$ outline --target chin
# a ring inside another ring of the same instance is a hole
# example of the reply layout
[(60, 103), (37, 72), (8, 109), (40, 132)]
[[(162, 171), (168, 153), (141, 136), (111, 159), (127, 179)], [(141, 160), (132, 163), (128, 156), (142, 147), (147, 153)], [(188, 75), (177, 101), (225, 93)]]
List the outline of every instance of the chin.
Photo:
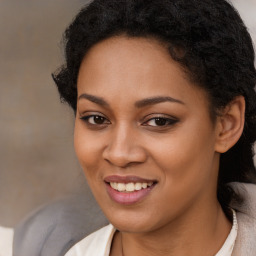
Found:
[(118, 230), (122, 232), (131, 233), (147, 233), (157, 229), (161, 227), (165, 223), (160, 223), (160, 217), (159, 219), (153, 216), (147, 211), (142, 212), (125, 210), (121, 211), (116, 210), (114, 211), (109, 211), (109, 212), (105, 214), (111, 224)]

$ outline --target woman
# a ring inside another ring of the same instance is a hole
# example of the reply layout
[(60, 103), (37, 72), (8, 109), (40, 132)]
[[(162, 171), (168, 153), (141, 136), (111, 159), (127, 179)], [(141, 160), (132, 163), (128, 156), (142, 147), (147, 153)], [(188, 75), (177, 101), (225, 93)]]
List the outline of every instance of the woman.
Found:
[[(231, 5), (223, 0), (190, 1), (178, 0), (95, 0), (81, 11), (65, 33), (66, 47), (66, 64), (54, 76), (61, 98), (72, 107), (76, 115), (74, 137), (75, 150), (93, 194), (111, 224), (79, 242), (65, 255), (126, 255), (187, 255), (206, 256), (255, 255), (256, 249), (253, 242), (256, 235), (255, 213), (248, 205), (256, 206), (249, 194), (255, 191), (255, 185), (244, 185), (243, 189), (240, 183), (256, 183), (256, 173), (253, 161), (253, 144), (256, 138), (256, 107), (254, 53), (251, 39), (240, 17)], [(238, 208), (245, 212), (239, 214)]]

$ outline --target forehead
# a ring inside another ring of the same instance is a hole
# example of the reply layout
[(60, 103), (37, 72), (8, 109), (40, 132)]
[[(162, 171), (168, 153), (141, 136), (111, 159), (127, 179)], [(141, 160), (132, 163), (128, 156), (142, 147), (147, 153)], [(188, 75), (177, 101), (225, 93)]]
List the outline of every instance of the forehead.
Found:
[(78, 94), (85, 93), (100, 96), (111, 100), (118, 97), (121, 102), (135, 101), (144, 98), (158, 96), (157, 95), (174, 97), (183, 101), (192, 96), (196, 98), (200, 97), (206, 99), (206, 93), (198, 86), (192, 84), (178, 63), (173, 60), (169, 54), (168, 49), (161, 43), (155, 39), (141, 38), (132, 38), (124, 36), (120, 36), (110, 38), (99, 43), (91, 48), (84, 58), (80, 67), (78, 79)]
[[(153, 77), (157, 75), (161, 75), (161, 70), (156, 69), (156, 67), (162, 66), (172, 61), (167, 49), (156, 40), (143, 38), (134, 38), (123, 36), (116, 36), (103, 41), (93, 46), (85, 56), (81, 66), (79, 76), (82, 71), (86, 72), (89, 77), (92, 70), (105, 76), (109, 74), (109, 78), (115, 76), (115, 80), (119, 75), (120, 79), (122, 77), (128, 76), (130, 79), (132, 76), (137, 79), (145, 75)], [(153, 67), (156, 72), (152, 73)], [(85, 65), (88, 72), (84, 69)]]

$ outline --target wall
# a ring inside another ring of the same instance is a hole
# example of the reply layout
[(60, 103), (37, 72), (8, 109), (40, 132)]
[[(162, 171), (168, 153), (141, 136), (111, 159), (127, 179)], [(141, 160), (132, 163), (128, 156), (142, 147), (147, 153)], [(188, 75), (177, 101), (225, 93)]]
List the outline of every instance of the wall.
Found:
[(50, 74), (62, 63), (62, 52), (60, 48), (60, 41), (62, 33), (73, 17), (85, 2), (76, 0), (41, 0), (5, 0), (0, 2), (0, 29), (1, 33), (0, 48), (0, 153), (0, 201), (2, 206), (0, 212), (0, 225), (14, 225), (30, 210), (43, 203), (80, 189), (84, 186), (84, 180), (74, 154), (72, 138), (74, 117), (72, 111), (66, 106), (60, 103), (59, 97)]

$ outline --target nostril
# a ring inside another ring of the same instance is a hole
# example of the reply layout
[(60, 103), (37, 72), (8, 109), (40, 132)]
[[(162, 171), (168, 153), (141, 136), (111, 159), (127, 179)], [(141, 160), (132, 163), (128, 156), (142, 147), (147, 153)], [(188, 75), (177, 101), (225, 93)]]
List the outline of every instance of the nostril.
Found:
[(104, 149), (103, 156), (104, 160), (108, 162), (110, 164), (121, 168), (125, 168), (132, 165), (136, 165), (142, 163), (146, 161), (147, 157), (146, 151), (141, 147), (139, 147), (135, 145), (126, 145), (122, 147), (119, 143), (118, 145), (113, 145)]
[(112, 165), (122, 168), (124, 168), (131, 164), (133, 161), (132, 157), (131, 159), (131, 154), (127, 153), (123, 153), (112, 151), (108, 151), (110, 152), (106, 152), (103, 156), (106, 161)]

